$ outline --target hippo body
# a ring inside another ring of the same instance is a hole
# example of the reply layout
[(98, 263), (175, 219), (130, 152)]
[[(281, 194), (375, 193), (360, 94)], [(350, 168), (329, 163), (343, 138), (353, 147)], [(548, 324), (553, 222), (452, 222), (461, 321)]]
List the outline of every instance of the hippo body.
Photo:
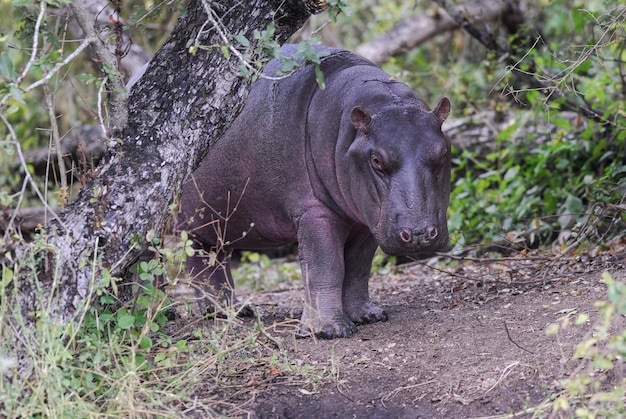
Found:
[[(313, 66), (304, 66), (290, 77), (279, 80), (260, 79), (254, 83), (245, 107), (226, 134), (212, 147), (183, 190), (178, 228), (191, 232), (197, 252), (186, 264), (190, 274), (231, 298), (233, 286), (229, 263), (232, 249), (267, 249), (297, 242), (305, 294), (299, 334), (326, 338), (347, 337), (356, 332), (356, 324), (388, 320), (386, 313), (369, 299), (368, 283), (372, 260), (377, 246), (390, 255), (416, 255), (440, 250), (449, 246), (446, 215), (450, 190), (450, 142), (440, 129), (450, 110), (449, 100), (443, 97), (433, 112), (408, 86), (396, 81), (368, 60), (343, 50), (319, 47), (326, 54), (321, 63), (326, 85), (325, 91), (318, 87)], [(281, 66), (274, 59), (264, 72), (272, 76)], [(285, 46), (282, 53), (287, 57), (295, 51), (295, 46)]]

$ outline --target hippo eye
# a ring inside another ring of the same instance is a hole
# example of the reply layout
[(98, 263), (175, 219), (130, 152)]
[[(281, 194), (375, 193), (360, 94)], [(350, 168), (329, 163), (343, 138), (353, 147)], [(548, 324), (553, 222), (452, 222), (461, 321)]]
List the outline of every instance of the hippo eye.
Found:
[(377, 154), (373, 153), (372, 153), (370, 157), (371, 164), (374, 170), (375, 170), (380, 173), (384, 173), (383, 165), (382, 160)]

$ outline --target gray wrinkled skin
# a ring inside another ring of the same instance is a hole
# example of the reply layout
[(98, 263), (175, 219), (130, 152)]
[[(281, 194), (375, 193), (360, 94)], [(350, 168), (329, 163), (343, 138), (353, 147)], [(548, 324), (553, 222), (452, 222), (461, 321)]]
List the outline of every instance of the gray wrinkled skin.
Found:
[[(407, 86), (396, 81), (370, 62), (349, 52), (319, 47), (329, 54), (321, 61), (327, 89), (318, 88), (313, 67), (304, 67), (291, 77), (279, 81), (259, 80), (254, 85), (245, 108), (226, 135), (215, 144), (182, 192), (179, 228), (192, 232), (199, 253), (188, 260), (188, 271), (231, 301), (233, 297), (229, 264), (232, 248), (265, 249), (298, 242), (305, 291), (300, 336), (313, 334), (325, 338), (348, 337), (358, 330), (355, 325), (387, 320), (387, 314), (369, 299), (368, 282), (372, 259), (377, 246), (390, 255), (416, 255), (446, 249), (449, 241), (446, 216), (450, 190), (450, 144), (440, 127), (450, 112), (450, 102), (443, 97), (433, 111)], [(273, 74), (280, 65), (272, 60), (265, 73)], [(216, 264), (209, 266), (210, 252), (218, 253)], [(294, 52), (293, 45), (282, 48), (285, 56)]]

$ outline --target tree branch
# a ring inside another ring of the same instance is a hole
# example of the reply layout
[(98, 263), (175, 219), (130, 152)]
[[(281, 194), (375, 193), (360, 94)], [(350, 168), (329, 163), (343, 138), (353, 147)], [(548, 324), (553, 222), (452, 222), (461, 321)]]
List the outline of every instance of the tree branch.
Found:
[(108, 49), (103, 41), (99, 38), (91, 21), (91, 15), (87, 10), (83, 1), (73, 1), (70, 6), (76, 20), (80, 26), (90, 44), (94, 49), (98, 58), (102, 61), (107, 78), (111, 81), (110, 96), (109, 94), (108, 102), (110, 113), (110, 128), (112, 132), (118, 132), (126, 125), (128, 117), (127, 110), (125, 84), (124, 75), (118, 70), (118, 61), (114, 54)]
[[(355, 52), (380, 65), (393, 56), (399, 55), (441, 33), (455, 29), (459, 27), (458, 22), (447, 14), (441, 12), (425, 14), (405, 19), (396, 24), (394, 28), (375, 39), (358, 47)], [(500, 15), (508, 7), (504, 1), (492, 0), (480, 0), (468, 4), (451, 7), (455, 14), (468, 14), (478, 21), (490, 20)]]
[[(116, 26), (121, 25), (124, 29), (130, 25), (122, 19), (111, 6), (111, 3), (107, 0), (83, 0), (84, 7), (89, 15), (89, 22), (93, 22), (96, 31), (102, 33), (107, 36), (111, 34), (110, 27), (114, 18)], [(118, 62), (119, 69), (124, 75), (129, 76), (133, 74), (149, 61), (149, 56), (140, 45), (134, 43), (125, 29), (121, 35), (121, 39), (116, 39), (115, 51), (124, 46), (124, 52), (123, 56), (115, 56)], [(84, 33), (76, 19), (70, 19), (68, 26), (69, 32), (76, 38), (84, 37)], [(110, 45), (105, 44), (114, 56), (115, 54)], [(63, 7), (63, 13), (68, 13), (67, 9)]]

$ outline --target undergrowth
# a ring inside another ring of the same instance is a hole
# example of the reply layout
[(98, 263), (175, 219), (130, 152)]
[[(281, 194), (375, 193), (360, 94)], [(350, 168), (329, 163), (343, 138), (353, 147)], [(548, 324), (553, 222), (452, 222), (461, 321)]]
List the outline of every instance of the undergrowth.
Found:
[[(563, 390), (549, 407), (552, 414), (565, 415), (578, 418), (619, 417), (626, 415), (626, 380), (624, 362), (626, 355), (626, 331), (623, 320), (626, 315), (626, 283), (617, 280), (608, 272), (604, 272), (602, 276), (607, 288), (607, 300), (595, 302), (599, 313), (597, 321), (591, 325), (591, 329), (586, 338), (576, 346), (573, 356), (578, 362), (578, 366), (569, 377), (559, 382)], [(550, 334), (558, 334), (561, 329), (573, 326), (566, 316), (561, 323), (550, 325), (546, 331)], [(580, 313), (573, 322), (576, 327), (589, 327), (590, 318), (588, 313)]]
[[(538, 124), (541, 132), (530, 132), (529, 122), (520, 117), (497, 135), (495, 151), (482, 156), (467, 150), (457, 150), (454, 167), (455, 179), (451, 196), (449, 227), (455, 234), (454, 241), (458, 249), (470, 244), (494, 242), (512, 233), (533, 234), (536, 241), (545, 244), (555, 241), (559, 235), (563, 240), (575, 237), (597, 212), (593, 209), (622, 202), (626, 191), (626, 161), (622, 150), (626, 145), (626, 131), (623, 130), (609, 138), (602, 138), (605, 129), (590, 121), (586, 129), (558, 128), (573, 122), (560, 116), (548, 124), (536, 120), (530, 122)], [(608, 230), (613, 236), (619, 233), (616, 227), (623, 227), (623, 215), (600, 220), (596, 225), (599, 238)]]
[[(289, 382), (306, 392), (314, 393), (318, 385), (329, 378), (329, 367), (325, 365), (312, 365), (294, 358), (284, 350), (274, 330), (281, 325), (265, 326), (259, 318), (246, 322), (239, 320), (234, 310), (227, 310), (225, 318), (203, 318), (190, 323), (185, 316), (168, 320), (182, 303), (168, 296), (168, 287), (156, 287), (157, 280), (175, 282), (175, 278), (168, 278), (167, 265), (178, 265), (186, 256), (186, 241), (181, 241), (177, 251), (166, 250), (161, 252), (171, 258), (164, 263), (162, 257), (138, 263), (134, 269), (140, 281), (133, 285), (133, 297), (128, 302), (121, 299), (120, 280), (105, 273), (94, 282), (84, 303), (67, 324), (55, 324), (44, 310), (28, 314), (37, 316), (37, 328), (30, 328), (10, 290), (10, 285), (22, 270), (36, 271), (29, 264), (3, 265), (0, 288), (0, 417), (83, 417), (103, 415), (109, 417), (180, 417), (182, 412), (211, 418), (236, 411), (238, 402), (252, 391), (249, 382)], [(46, 307), (48, 296), (40, 294), (41, 307)]]

